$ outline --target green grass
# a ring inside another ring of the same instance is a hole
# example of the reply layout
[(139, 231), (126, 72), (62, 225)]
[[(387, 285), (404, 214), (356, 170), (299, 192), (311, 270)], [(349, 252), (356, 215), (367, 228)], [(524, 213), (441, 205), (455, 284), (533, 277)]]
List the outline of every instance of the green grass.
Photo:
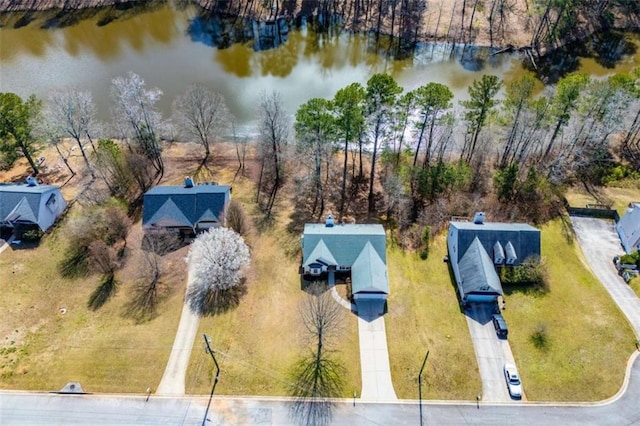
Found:
[[(125, 315), (125, 307), (130, 298), (131, 283), (125, 278), (133, 276), (132, 270), (126, 269), (119, 275), (121, 282), (114, 297), (95, 312), (86, 307), (90, 295), (98, 284), (98, 276), (72, 280), (62, 278), (57, 271), (64, 245), (62, 228), (58, 228), (53, 235), (46, 236), (38, 248), (23, 250), (6, 250), (0, 256), (0, 309), (3, 313), (0, 325), (0, 348), (17, 348), (9, 353), (0, 352), (0, 387), (7, 389), (60, 390), (68, 381), (79, 381), (87, 392), (127, 392), (144, 393), (148, 386), (155, 388), (159, 382), (168, 358), (179, 318), (185, 284), (179, 276), (173, 276), (173, 288), (159, 308), (160, 316), (140, 325)], [(183, 269), (184, 262), (179, 258), (185, 254), (176, 253), (178, 270)], [(59, 308), (67, 308), (63, 315)]]
[(400, 249), (388, 247), (387, 256), (390, 290), (388, 313), (385, 317), (393, 384), (399, 398), (418, 399), (417, 377), (427, 349), (429, 356), (423, 375), (423, 397), (427, 399), (456, 399), (473, 400), (482, 388), (472, 343), (464, 314), (460, 312), (458, 302), (449, 272), (448, 265), (441, 260), (446, 253), (446, 234), (434, 239), (428, 260), (421, 260), (417, 254), (403, 253)]
[[(510, 327), (509, 340), (522, 377), (525, 391), (529, 400), (590, 401), (605, 399), (615, 394), (621, 386), (628, 357), (634, 349), (634, 334), (626, 320), (600, 282), (591, 273), (586, 266), (577, 243), (569, 243), (563, 234), (559, 218), (542, 227), (542, 255), (545, 259), (549, 275), (549, 292), (543, 295), (506, 287), (506, 309), (503, 313)], [(534, 335), (538, 329), (545, 329), (546, 344), (536, 346)]]

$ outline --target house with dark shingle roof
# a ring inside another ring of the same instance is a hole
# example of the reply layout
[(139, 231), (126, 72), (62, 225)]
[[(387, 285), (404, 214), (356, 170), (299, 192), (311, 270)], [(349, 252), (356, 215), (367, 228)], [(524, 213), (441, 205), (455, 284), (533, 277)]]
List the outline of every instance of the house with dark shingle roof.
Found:
[(19, 225), (32, 226), (37, 226), (43, 231), (49, 229), (66, 208), (67, 204), (60, 191), (60, 187), (49, 185), (39, 185), (34, 178), (30, 178), (26, 184), (0, 184), (0, 226), (14, 228)]
[(325, 224), (305, 224), (302, 240), (302, 262), (300, 270), (303, 277), (312, 278), (327, 277), (330, 285), (334, 278), (334, 274), (350, 275), (353, 297), (355, 301), (369, 299), (386, 300), (389, 293), (389, 287), (386, 264), (386, 234), (381, 224), (334, 224), (333, 218), (330, 214)]
[(473, 302), (495, 302), (499, 296), (504, 295), (497, 268), (517, 266), (527, 259), (535, 258), (540, 259), (541, 248), (540, 230), (527, 224), (517, 223), (494, 223), (484, 222), (484, 213), (476, 213), (472, 221), (451, 221), (447, 238), (448, 252), (449, 261), (453, 271), (462, 304)]
[(143, 201), (143, 230), (171, 230), (178, 231), (185, 236), (192, 236), (213, 227), (224, 225), (224, 211), (230, 199), (231, 190), (230, 186), (205, 183), (194, 185), (191, 178), (186, 178), (184, 186), (156, 186), (144, 194)]

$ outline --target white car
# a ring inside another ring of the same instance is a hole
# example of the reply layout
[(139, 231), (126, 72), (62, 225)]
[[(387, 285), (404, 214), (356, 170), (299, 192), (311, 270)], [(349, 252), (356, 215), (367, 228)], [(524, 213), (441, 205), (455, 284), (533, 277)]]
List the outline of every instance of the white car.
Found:
[(504, 365), (504, 373), (509, 393), (512, 398), (518, 398), (518, 399), (522, 397), (522, 386), (518, 372), (515, 365), (508, 363)]

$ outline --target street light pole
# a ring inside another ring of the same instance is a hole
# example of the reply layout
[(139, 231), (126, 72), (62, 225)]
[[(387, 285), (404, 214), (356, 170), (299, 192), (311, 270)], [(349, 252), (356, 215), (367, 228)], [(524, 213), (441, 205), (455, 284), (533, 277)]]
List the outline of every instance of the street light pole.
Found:
[(422, 400), (422, 394), (421, 377), (429, 355), (429, 350), (427, 350), (426, 354), (424, 359), (418, 376), (419, 394), (419, 403), (420, 421), (420, 425), (422, 426), (423, 425), (423, 421)]
[(209, 340), (203, 332), (203, 337), (208, 351), (212, 358), (216, 368), (216, 372), (209, 399), (204, 416), (202, 423), (202, 426), (205, 426), (209, 409), (219, 376), (220, 370), (219, 366), (216, 359), (213, 351), (210, 346)]

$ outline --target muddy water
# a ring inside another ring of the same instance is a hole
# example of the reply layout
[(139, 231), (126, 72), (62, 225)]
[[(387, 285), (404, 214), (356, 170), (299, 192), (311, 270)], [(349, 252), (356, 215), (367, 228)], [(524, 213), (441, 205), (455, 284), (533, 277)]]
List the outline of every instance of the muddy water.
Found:
[[(56, 18), (46, 17), (5, 16), (0, 31), (0, 92), (13, 91), (24, 97), (32, 93), (44, 99), (51, 90), (72, 87), (93, 91), (101, 119), (109, 120), (109, 90), (111, 79), (131, 71), (141, 74), (149, 86), (160, 87), (165, 92), (160, 106), (166, 116), (171, 113), (171, 101), (192, 82), (202, 83), (223, 94), (231, 110), (245, 130), (250, 129), (261, 92), (278, 90), (292, 115), (300, 104), (313, 97), (331, 97), (339, 89), (355, 81), (363, 83), (375, 72), (391, 73), (407, 90), (434, 80), (448, 85), (459, 99), (464, 99), (469, 84), (483, 74), (490, 73), (508, 81), (525, 72), (516, 54), (489, 55), (486, 51), (459, 50), (452, 58), (450, 46), (424, 44), (410, 59), (392, 60), (384, 50), (384, 42), (376, 44), (373, 37), (347, 34), (320, 36), (304, 26), (299, 30), (285, 28), (282, 32), (284, 42), (277, 48), (257, 52), (255, 40), (232, 44), (224, 49), (216, 47), (206, 23), (195, 8), (176, 10), (166, 5), (121, 16), (114, 20), (105, 12), (62, 24)], [(589, 72), (595, 75), (614, 71), (594, 63), (589, 65)], [(638, 63), (637, 55), (632, 57), (631, 62)]]

